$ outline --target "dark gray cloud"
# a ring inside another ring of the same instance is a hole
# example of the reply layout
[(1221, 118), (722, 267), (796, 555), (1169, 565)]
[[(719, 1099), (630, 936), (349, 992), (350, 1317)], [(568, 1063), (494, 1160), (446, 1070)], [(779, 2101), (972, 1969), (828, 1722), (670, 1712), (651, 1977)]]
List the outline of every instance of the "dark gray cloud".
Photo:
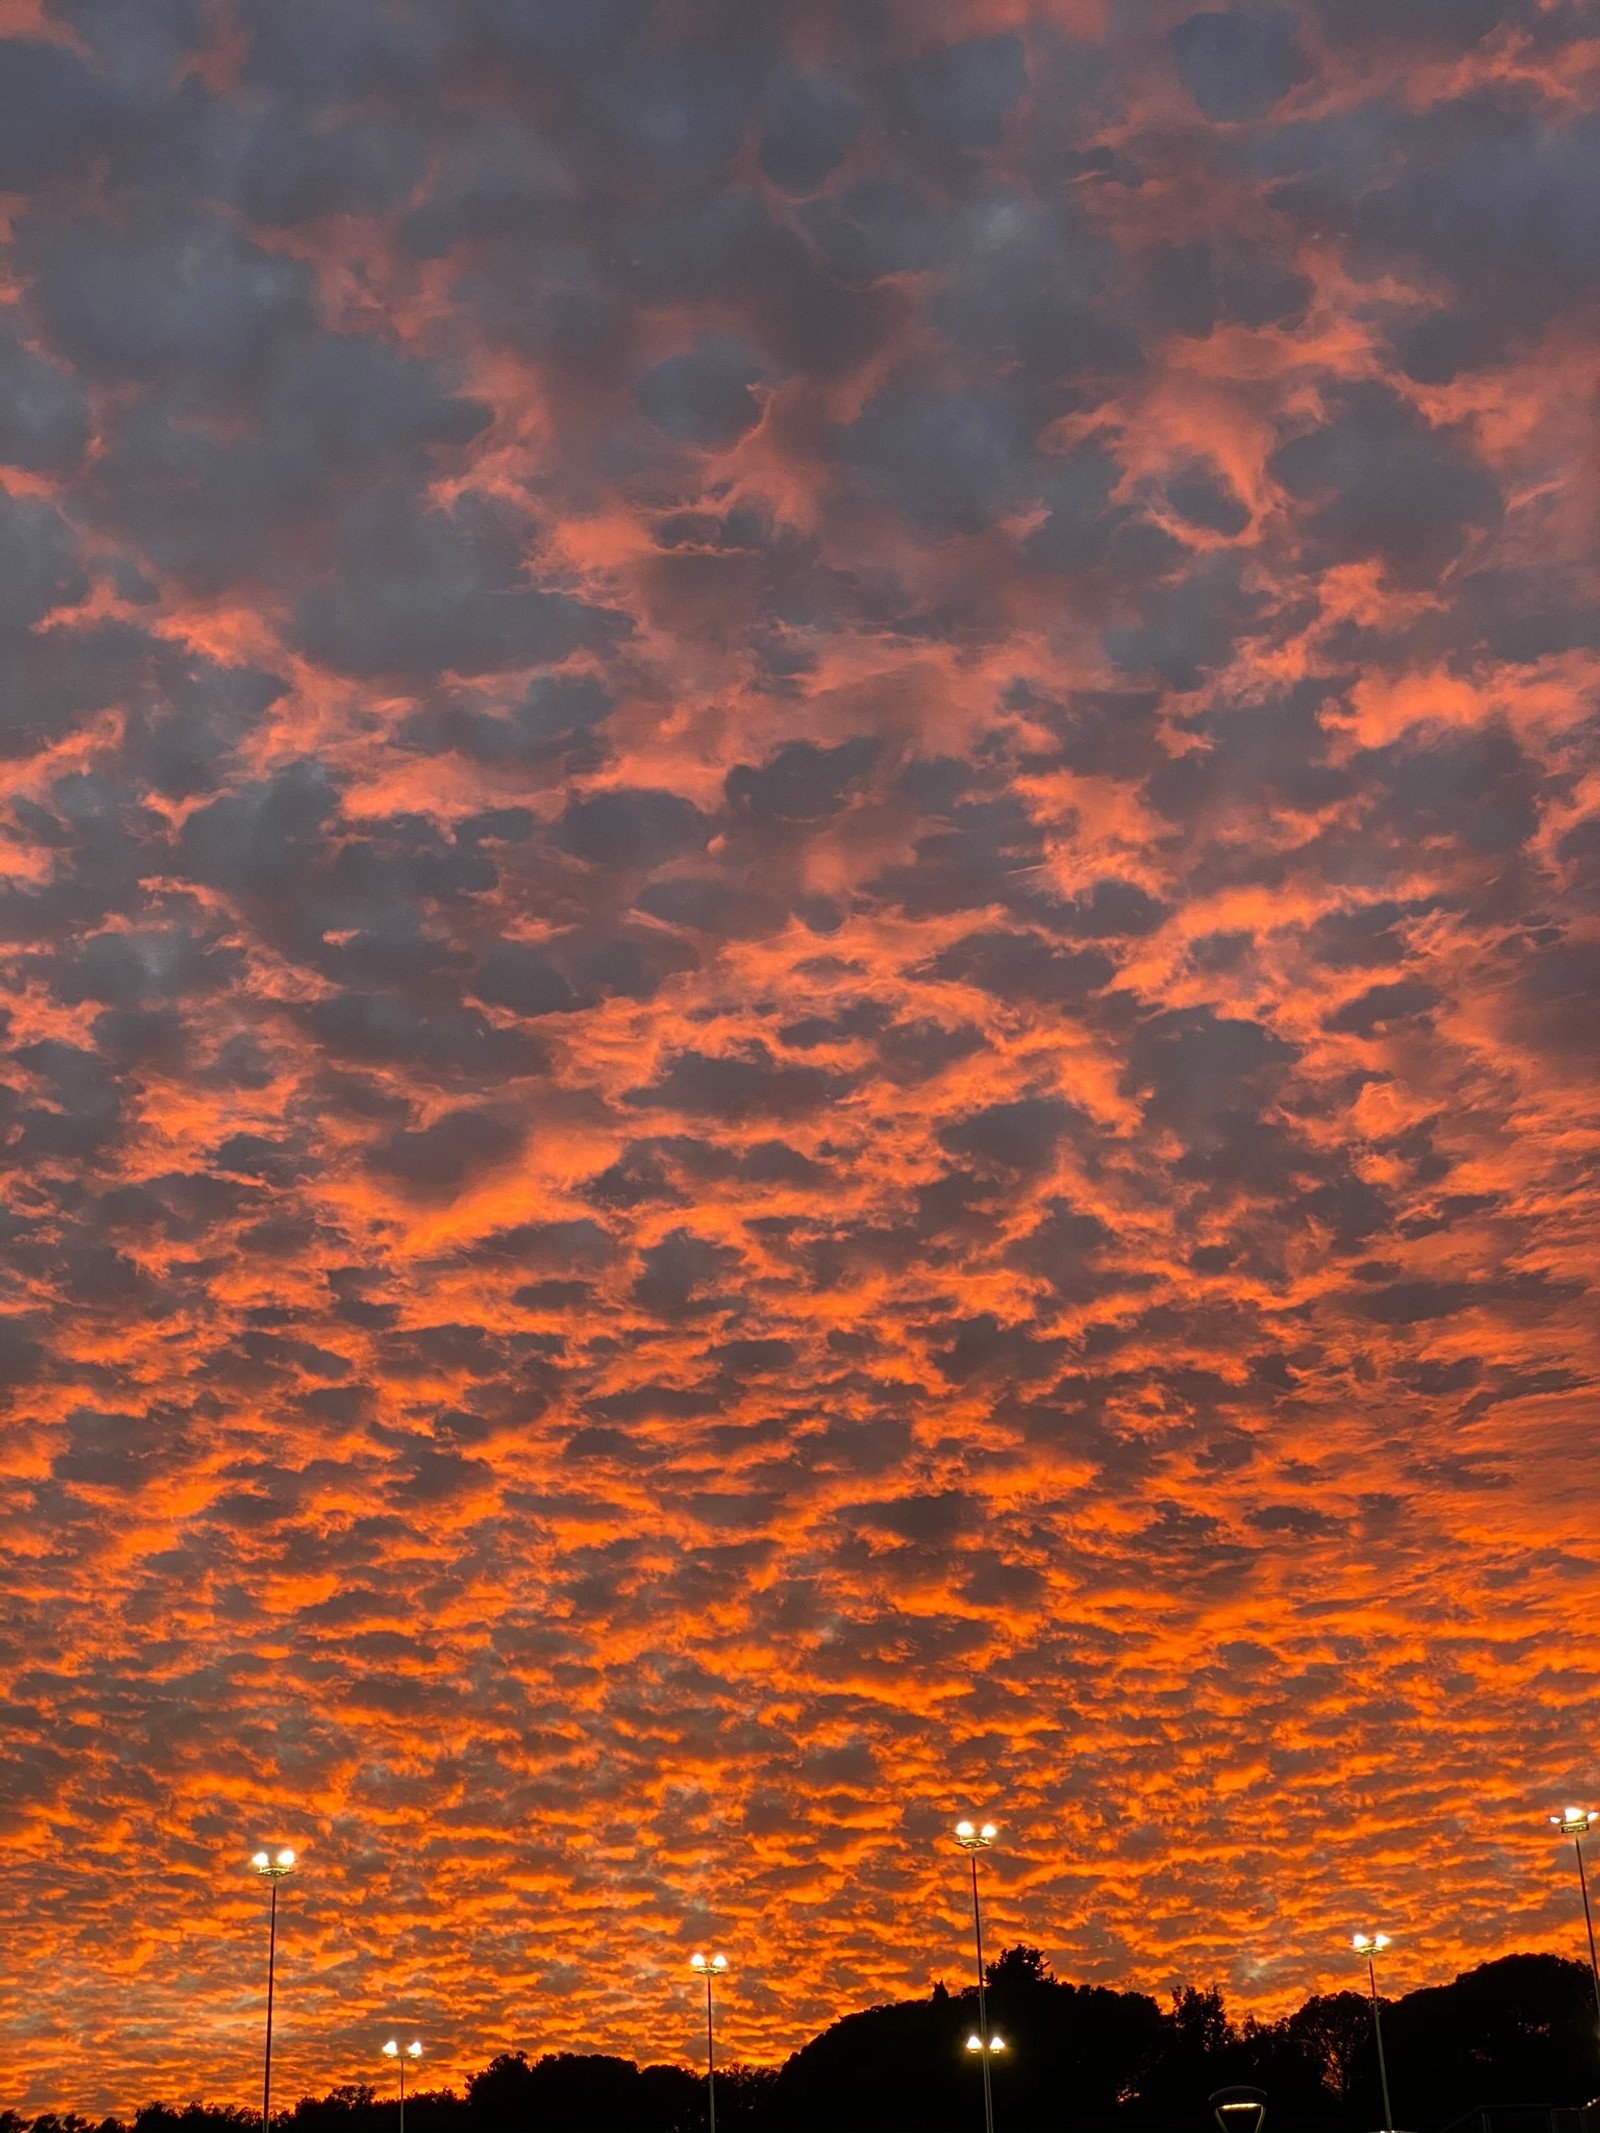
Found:
[(0, 459), (29, 471), (69, 470), (80, 461), (88, 439), (86, 395), (79, 380), (67, 369), (48, 360), (10, 333), (0, 336)]
[(474, 675), (510, 666), (543, 664), (615, 633), (616, 619), (563, 593), (529, 584), (515, 528), (501, 513), (469, 499), (451, 513), (429, 507), (399, 487), (369, 492), (352, 505), (336, 530), (328, 579), (305, 594), (296, 613), (298, 642), (309, 655), (349, 674), (427, 677), (443, 672)]
[(400, 229), (405, 242), (420, 258), (439, 258), (462, 242), (511, 234), (533, 242), (539, 225), (562, 195), (564, 170), (539, 132), (506, 119), (494, 124), (476, 124), (446, 145), (428, 179), (426, 193), (405, 217)]
[(1202, 467), (1169, 479), (1166, 492), (1170, 507), (1185, 521), (1228, 537), (1237, 535), (1249, 524), (1250, 513), (1246, 505), (1219, 480)]
[(293, 890), (303, 882), (308, 859), (317, 846), (324, 826), (337, 811), (337, 793), (323, 766), (312, 761), (290, 765), (272, 778), (215, 801), (191, 814), (183, 825), (182, 851), (194, 878), (257, 895), (272, 896)]
[(950, 45), (905, 69), (894, 86), (912, 126), (929, 141), (953, 150), (985, 150), (999, 146), (1007, 117), (1027, 88), (1028, 78), (1023, 46), (1020, 38), (1010, 34), (969, 39)]
[(472, 980), (471, 989), (477, 999), (524, 1015), (537, 1016), (571, 1010), (579, 1003), (570, 983), (545, 952), (527, 943), (508, 941), (494, 944), (485, 953)]
[(52, 506), (41, 502), (6, 497), (0, 500), (0, 631), (27, 629), (57, 607), (76, 604), (89, 592), (89, 580), (82, 566), (78, 542), (68, 524)]
[(679, 795), (659, 790), (615, 788), (570, 801), (553, 833), (556, 841), (576, 856), (597, 865), (622, 868), (650, 867), (704, 842), (708, 827), (699, 812)]
[(103, 220), (29, 222), (21, 233), (22, 256), (34, 275), (34, 298), (55, 349), (90, 377), (114, 381), (183, 378), (205, 392), (234, 393), (255, 384), (286, 337), (306, 330), (313, 318), (311, 276), (304, 264), (255, 245), (219, 216), (153, 214), (129, 229)]
[[(109, 440), (109, 450), (93, 471), (92, 491), (105, 523), (132, 537), (150, 564), (187, 572), (214, 588), (275, 561), (283, 569), (305, 544), (308, 527), (357, 482), (424, 462), (430, 447), (463, 445), (487, 425), (488, 410), (449, 394), (425, 366), (370, 337), (315, 335), (286, 344), (257, 389), (253, 429), (220, 433), (204, 425), (193, 402), (153, 395), (134, 403)], [(391, 525), (400, 500), (394, 496), (387, 507)]]
[(753, 1045), (739, 1054), (713, 1055), (688, 1050), (673, 1057), (653, 1083), (630, 1093), (629, 1101), (642, 1107), (678, 1110), (686, 1115), (736, 1120), (799, 1118), (843, 1094), (849, 1084), (844, 1076), (811, 1066), (787, 1065), (775, 1060), (765, 1045)]
[(1170, 32), (1169, 41), (1182, 83), (1207, 119), (1227, 123), (1263, 117), (1312, 71), (1299, 40), (1297, 17), (1287, 8), (1267, 6), (1204, 10), (1189, 16)]
[(482, 1172), (504, 1164), (515, 1155), (522, 1137), (518, 1126), (486, 1110), (462, 1109), (446, 1112), (425, 1126), (389, 1136), (375, 1151), (371, 1159), (373, 1169), (399, 1182), (405, 1190), (429, 1197), (450, 1195)]
[(782, 67), (764, 85), (761, 100), (760, 164), (765, 175), (789, 192), (802, 195), (815, 190), (855, 144), (862, 124), (862, 107), (846, 86), (830, 77)]
[[(55, 626), (0, 638), (0, 752), (10, 757), (28, 756), (60, 740), (90, 716), (123, 700), (143, 682), (152, 646), (144, 631), (124, 621), (104, 621)], [(15, 536), (30, 519), (44, 530), (44, 555), (24, 561), (20, 583), (10, 597), (48, 601), (60, 593), (75, 597), (84, 588), (49, 506), (22, 506), (10, 522)], [(60, 576), (46, 577), (53, 567)]]
[(884, 387), (840, 440), (843, 457), (870, 492), (886, 498), (929, 534), (976, 533), (1027, 498), (1038, 480), (1028, 456), (1033, 424), (1011, 395), (946, 392), (919, 388), (910, 382)]
[(1071, 1107), (1053, 1098), (1031, 1097), (975, 1110), (958, 1125), (945, 1128), (938, 1136), (940, 1146), (949, 1153), (1003, 1173), (1037, 1173), (1051, 1166), (1056, 1143), (1074, 1116)]
[(1294, 498), (1308, 507), (1305, 522), (1315, 544), (1331, 561), (1375, 554), (1406, 580), (1427, 580), (1456, 558), (1474, 532), (1495, 525), (1501, 513), (1501, 495), (1487, 472), (1475, 461), (1465, 439), (1433, 430), (1394, 393), (1373, 385), (1352, 390), (1324, 426), (1281, 446), (1272, 463), (1272, 472)]
[(861, 179), (838, 195), (807, 206), (801, 213), (801, 225), (823, 253), (832, 271), (848, 285), (868, 284), (890, 275), (933, 268), (943, 262), (947, 240), (936, 208), (916, 187), (893, 179)]
[(1163, 247), (1147, 256), (1145, 311), (1155, 327), (1202, 338), (1223, 322), (1251, 327), (1293, 327), (1302, 320), (1312, 294), (1311, 280), (1265, 246), (1249, 246), (1236, 241), (1231, 243), (1198, 241)]
[(219, 989), (239, 974), (240, 961), (236, 953), (207, 953), (207, 945), (178, 925), (163, 928), (105, 932), (88, 936), (57, 983), (63, 997), (70, 1002), (92, 1000), (125, 1007)]
[(730, 806), (747, 811), (762, 822), (815, 822), (836, 813), (846, 802), (848, 793), (870, 772), (880, 753), (880, 743), (869, 737), (825, 748), (809, 741), (788, 742), (760, 767), (740, 765), (729, 773), (726, 789)]
[(1007, 373), (1013, 357), (1036, 387), (1047, 386), (1055, 404), (1071, 404), (1080, 395), (1101, 398), (1108, 381), (1138, 368), (1137, 344), (1126, 322), (1101, 301), (1114, 253), (1104, 238), (1070, 200), (1065, 206), (1048, 205), (1008, 187), (985, 188), (949, 229), (949, 270), (929, 307), (935, 323), (959, 345)]
[(636, 397), (646, 418), (669, 435), (686, 442), (711, 447), (730, 445), (759, 421), (760, 404), (754, 390), (761, 377), (760, 367), (750, 353), (734, 340), (709, 340), (691, 353), (671, 357), (654, 367), (638, 384)]
[(58, 44), (8, 38), (3, 45), (4, 64), (0, 70), (5, 85), (0, 113), (0, 188), (20, 194), (52, 177), (97, 145), (117, 109), (104, 81), (78, 55)]

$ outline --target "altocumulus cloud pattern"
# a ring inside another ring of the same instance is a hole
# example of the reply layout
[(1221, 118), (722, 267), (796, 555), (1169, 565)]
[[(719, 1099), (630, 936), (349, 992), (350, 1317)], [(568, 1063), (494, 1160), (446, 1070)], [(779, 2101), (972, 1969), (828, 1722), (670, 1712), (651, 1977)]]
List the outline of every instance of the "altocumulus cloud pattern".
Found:
[(1600, 965), (1594, 505), (1600, 63), (1592, 15), (1565, 0), (874, 0), (7, 0), (0, 60), (4, 938), (5, 1824), (8, 2060), (40, 2101), (252, 2092), (259, 2023), (257, 1841), (304, 1849), (286, 1896), (281, 2093), (367, 2067), (374, 2010), (410, 2010), (449, 2071), (510, 2043), (689, 2051), (688, 1948), (712, 1937), (738, 1954), (729, 2051), (773, 2058), (838, 2009), (918, 1989), (964, 1962), (954, 1810), (995, 1812), (994, 1935), (1041, 1942), (1065, 1975), (1156, 1990), (1187, 1976), (1266, 2008), (1347, 1979), (1340, 1935), (1381, 1916), (1403, 1985), (1510, 1946), (1569, 1946), (1571, 1894), (1538, 1846), (1552, 1796), (1593, 1773), (1594, 1056)]

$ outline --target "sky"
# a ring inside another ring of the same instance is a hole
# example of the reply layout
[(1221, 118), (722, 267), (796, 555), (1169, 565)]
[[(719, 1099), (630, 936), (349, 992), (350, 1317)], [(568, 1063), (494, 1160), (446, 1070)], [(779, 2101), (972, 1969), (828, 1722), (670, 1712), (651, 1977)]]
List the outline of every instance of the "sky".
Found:
[(442, 2079), (509, 2047), (694, 2054), (693, 1948), (727, 1949), (726, 2052), (773, 2063), (837, 2013), (970, 1975), (958, 1813), (992, 1814), (988, 1937), (1039, 1944), (1063, 1976), (1158, 1993), (1187, 1978), (1265, 2013), (1355, 1982), (1348, 1932), (1383, 1925), (1397, 1991), (1515, 1948), (1583, 1952), (1572, 1871), (1544, 1817), (1598, 1793), (1594, 1416), (1600, 821), (1595, 540), (1600, 36), (1563, 0), (220, 0), (4, 0), (0, 7), (0, 696), (4, 1129), (1, 2104), (256, 2096), (266, 1933), (259, 1842), (303, 1853), (282, 1898), (278, 2094), (374, 2075), (392, 2024), (414, 2027)]

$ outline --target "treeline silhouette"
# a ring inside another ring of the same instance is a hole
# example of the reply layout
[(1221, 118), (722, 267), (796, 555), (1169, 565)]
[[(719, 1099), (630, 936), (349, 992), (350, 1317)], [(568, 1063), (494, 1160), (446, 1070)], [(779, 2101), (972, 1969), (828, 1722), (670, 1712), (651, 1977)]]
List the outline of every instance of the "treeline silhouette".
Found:
[[(1038, 1949), (1016, 1945), (988, 1967), (990, 2024), (1008, 2047), (993, 2063), (996, 2133), (1213, 2133), (1207, 2098), (1220, 2087), (1247, 2083), (1267, 2093), (1270, 2133), (1362, 2133), (1383, 2123), (1370, 2005), (1357, 1990), (1318, 1995), (1275, 2023), (1231, 2019), (1219, 1989), (1175, 1991), (1166, 2007), (1147, 1995), (1057, 1981)], [(1589, 1969), (1556, 1956), (1516, 1954), (1381, 2005), (1396, 2124), (1433, 2133), (1480, 2107), (1577, 2107), (1600, 2095), (1600, 2045)], [(975, 2024), (976, 1992), (938, 1985), (929, 1996), (844, 2016), (776, 2069), (732, 2066), (715, 2077), (718, 2133), (980, 2133), (981, 2074), (965, 2043)], [(685, 2067), (566, 2052), (535, 2057), (505, 2053), (467, 2081), (465, 2095), (446, 2089), (407, 2096), (407, 2133), (706, 2133), (705, 2077)], [(199, 2104), (147, 2104), (130, 2122), (0, 2112), (0, 2133), (261, 2133), (259, 2111)], [(274, 2117), (274, 2133), (398, 2133), (396, 2102), (365, 2083), (339, 2086)]]

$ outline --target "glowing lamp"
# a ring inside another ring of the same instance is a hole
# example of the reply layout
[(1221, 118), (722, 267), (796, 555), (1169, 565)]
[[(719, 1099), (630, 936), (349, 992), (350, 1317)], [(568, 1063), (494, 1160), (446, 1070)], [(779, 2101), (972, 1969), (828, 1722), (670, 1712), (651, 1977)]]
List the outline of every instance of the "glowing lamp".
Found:
[(1222, 2133), (1261, 2133), (1266, 2113), (1266, 2098), (1263, 2092), (1246, 2086), (1235, 2086), (1214, 2092), (1210, 2101), (1216, 2123)]
[(383, 2055), (397, 2065), (399, 2080), (399, 2115), (400, 2133), (404, 2133), (406, 2092), (405, 2063), (408, 2058), (414, 2061), (420, 2060), (422, 2049), (420, 2041), (415, 2039), (403, 2048), (395, 2037), (385, 2041), (381, 2048)]

